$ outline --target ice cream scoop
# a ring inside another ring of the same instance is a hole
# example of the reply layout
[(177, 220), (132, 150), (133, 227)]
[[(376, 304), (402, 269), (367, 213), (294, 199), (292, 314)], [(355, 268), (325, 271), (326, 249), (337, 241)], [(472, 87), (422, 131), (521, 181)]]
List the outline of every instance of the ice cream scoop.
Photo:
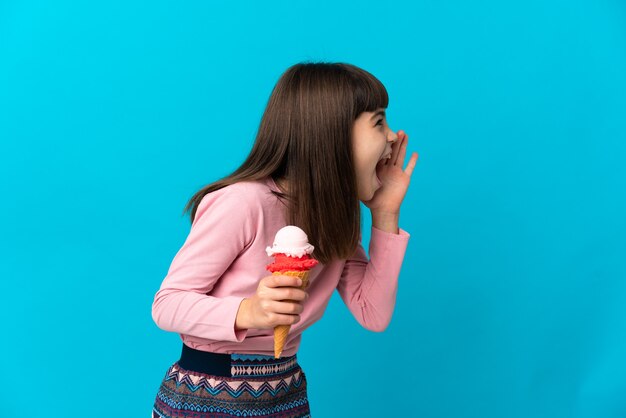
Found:
[(308, 238), (305, 232), (297, 226), (289, 225), (280, 229), (275, 236), (274, 242), (272, 247), (267, 246), (266, 251), (269, 256), (279, 253), (294, 257), (301, 257), (306, 254), (311, 254), (315, 248), (312, 245), (308, 243)]

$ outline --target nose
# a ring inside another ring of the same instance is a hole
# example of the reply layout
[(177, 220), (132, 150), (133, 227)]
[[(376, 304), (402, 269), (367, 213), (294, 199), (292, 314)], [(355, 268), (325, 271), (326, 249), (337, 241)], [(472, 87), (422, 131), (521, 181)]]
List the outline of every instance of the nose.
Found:
[(395, 143), (398, 139), (398, 135), (392, 130), (390, 130), (387, 138), (388, 142)]

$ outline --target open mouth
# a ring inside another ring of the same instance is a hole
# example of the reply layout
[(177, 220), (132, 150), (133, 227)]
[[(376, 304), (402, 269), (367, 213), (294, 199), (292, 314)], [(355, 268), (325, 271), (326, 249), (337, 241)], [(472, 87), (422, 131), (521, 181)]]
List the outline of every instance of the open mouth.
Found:
[(382, 182), (380, 178), (380, 174), (379, 174), (383, 167), (391, 157), (391, 152), (389, 152), (389, 153), (385, 155), (380, 159), (376, 165), (374, 172), (374, 175), (378, 183), (378, 187), (382, 187)]
[(384, 160), (379, 161), (375, 168), (374, 173), (375, 177), (378, 182), (379, 187), (382, 186), (382, 181), (381, 181), (379, 173), (383, 166), (386, 160), (382, 159)]

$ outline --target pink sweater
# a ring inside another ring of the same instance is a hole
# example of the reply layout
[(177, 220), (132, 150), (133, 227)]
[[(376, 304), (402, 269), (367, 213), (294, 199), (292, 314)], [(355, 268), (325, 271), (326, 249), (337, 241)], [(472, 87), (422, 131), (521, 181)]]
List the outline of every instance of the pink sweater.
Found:
[[(265, 181), (236, 183), (203, 196), (187, 239), (175, 256), (152, 305), (152, 318), (160, 329), (178, 333), (185, 344), (195, 349), (212, 352), (273, 355), (273, 329), (259, 329), (235, 330), (235, 319), (241, 301), (255, 293), (260, 279), (271, 274), (265, 267), (274, 260), (264, 250), (271, 245), (278, 230), (286, 225), (284, 203), (270, 193), (270, 189), (280, 191), (269, 176)], [(358, 322), (368, 330), (379, 332), (384, 330), (390, 322), (394, 308), (399, 274), (410, 235), (399, 227), (399, 234), (389, 233), (372, 227), (370, 243), (370, 260), (360, 244), (354, 255), (346, 260), (333, 261), (327, 265), (319, 263), (310, 272), (309, 299), (305, 301), (300, 321), (292, 325), (282, 356), (291, 356), (298, 351), (302, 332), (321, 318), (334, 290), (337, 289), (342, 299)]]

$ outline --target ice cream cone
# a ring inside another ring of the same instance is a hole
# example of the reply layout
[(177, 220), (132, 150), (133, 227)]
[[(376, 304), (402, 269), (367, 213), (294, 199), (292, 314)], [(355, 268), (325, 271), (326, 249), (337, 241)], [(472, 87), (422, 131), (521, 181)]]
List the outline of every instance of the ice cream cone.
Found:
[[(274, 350), (275, 358), (279, 358), (285, 344), (291, 325), (279, 325), (274, 328)], [(299, 288), (303, 290), (307, 288), (308, 282), (309, 270), (303, 271), (278, 271), (271, 273), (274, 275), (282, 275), (298, 277), (302, 280), (302, 284)]]
[[(306, 233), (301, 229), (296, 226), (288, 225), (279, 230), (276, 235), (272, 247), (266, 247), (267, 256), (274, 257), (274, 262), (266, 266), (267, 270), (273, 273), (271, 275), (283, 275), (297, 277), (301, 279), (302, 283), (300, 287), (303, 290), (307, 288), (309, 284), (309, 271), (319, 263), (316, 259), (312, 258), (311, 255), (314, 250), (314, 246), (309, 243)], [(291, 325), (279, 325), (274, 327), (274, 350), (275, 358), (279, 358), (285, 345)]]

